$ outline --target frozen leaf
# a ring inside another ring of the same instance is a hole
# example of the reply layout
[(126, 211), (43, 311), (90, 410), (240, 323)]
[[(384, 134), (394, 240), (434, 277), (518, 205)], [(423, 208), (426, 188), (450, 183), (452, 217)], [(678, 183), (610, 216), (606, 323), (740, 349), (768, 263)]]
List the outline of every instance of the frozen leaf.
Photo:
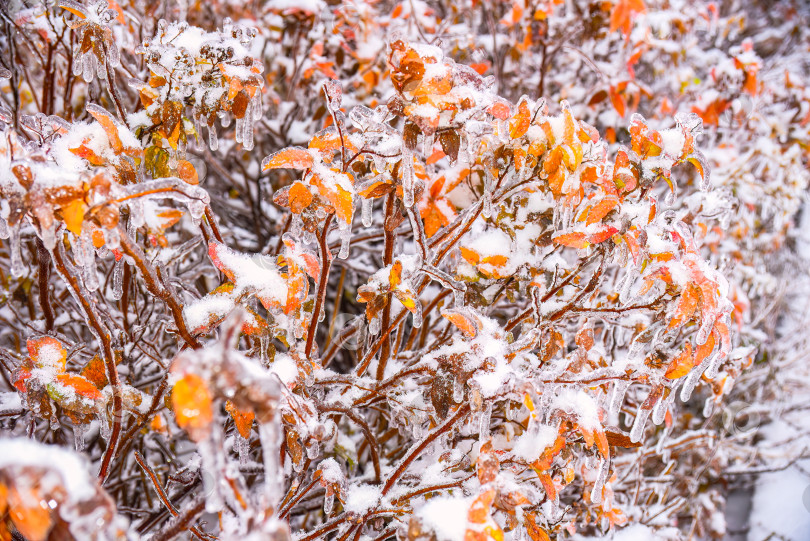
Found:
[(262, 161), (262, 170), (285, 168), (289, 168), (302, 170), (311, 168), (313, 164), (313, 157), (307, 150), (299, 147), (289, 147), (267, 157)]
[(230, 414), (233, 419), (238, 432), (244, 439), (249, 439), (252, 425), (255, 415), (252, 411), (244, 411), (237, 408), (232, 401), (228, 400), (225, 405), (226, 411)]
[(213, 407), (211, 394), (205, 381), (199, 376), (195, 374), (186, 374), (176, 382), (171, 393), (172, 403), (178, 425), (183, 429), (196, 441), (200, 441), (210, 432), (213, 419)]
[(693, 368), (695, 360), (693, 357), (691, 344), (688, 342), (679, 355), (672, 360), (665, 374), (666, 377), (670, 379), (677, 379), (687, 374)]

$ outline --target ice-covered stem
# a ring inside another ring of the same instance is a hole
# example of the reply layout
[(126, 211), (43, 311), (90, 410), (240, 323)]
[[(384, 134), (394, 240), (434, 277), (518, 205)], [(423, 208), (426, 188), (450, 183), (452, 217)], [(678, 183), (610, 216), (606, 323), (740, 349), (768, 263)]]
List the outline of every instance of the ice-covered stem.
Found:
[(198, 350), (201, 346), (198, 341), (191, 335), (186, 326), (183, 316), (183, 305), (172, 289), (164, 285), (153, 266), (146, 258), (141, 248), (134, 244), (123, 227), (119, 226), (120, 242), (122, 251), (133, 260), (145, 282), (149, 292), (164, 301), (170, 309), (179, 334), (190, 347)]
[(109, 60), (108, 45), (106, 42), (102, 41), (102, 45), (104, 53), (104, 57), (108, 60), (105, 63), (109, 92), (112, 97), (119, 115), (120, 119), (128, 130), (129, 126), (126, 112), (122, 106), (119, 93), (115, 84), (115, 77), (111, 63)]
[[(192, 505), (187, 508), (177, 515), (165, 528), (154, 535), (150, 541), (169, 541), (176, 538), (181, 533), (188, 530), (197, 530), (190, 524), (205, 510), (205, 498), (199, 497), (193, 501)], [(210, 539), (210, 536), (201, 537), (202, 533), (199, 534), (195, 533), (195, 536), (202, 539)]]
[[(385, 330), (382, 336), (381, 350), (376, 373), (376, 378), (379, 382), (384, 378), (386, 365), (391, 352), (389, 327), (391, 315), (392, 294), (389, 292), (386, 296), (386, 303), (384, 308), (381, 321), (381, 328)], [(396, 231), (388, 226), (395, 210), (395, 192), (391, 191), (386, 197), (385, 206), (384, 231), (384, 243), (383, 266), (391, 265), (393, 261), (393, 253), (396, 237)]]
[(329, 214), (325, 220), (319, 240), (319, 247), (321, 259), (321, 267), (319, 281), (315, 299), (315, 303), (308, 331), (305, 352), (306, 357), (309, 358), (312, 350), (319, 320), (319, 315), (325, 301), (327, 290), (328, 281), (332, 258), (326, 240), (328, 233), (334, 214)]
[(59, 242), (57, 246), (51, 253), (51, 257), (58, 273), (67, 286), (72, 290), (74, 297), (80, 304), (86, 320), (92, 329), (101, 346), (107, 379), (111, 386), (113, 393), (112, 427), (98, 475), (101, 483), (106, 479), (109, 472), (109, 468), (118, 446), (120, 438), (123, 404), (121, 385), (114, 357), (110, 335), (106, 326), (101, 323), (93, 305), (83, 293), (83, 289), (76, 276), (68, 271), (61, 254), (62, 246)]
[[(177, 517), (181, 514), (171, 502), (160, 483), (155, 472), (146, 462), (143, 456), (138, 451), (134, 451), (134, 456), (136, 461), (150, 479), (156, 493), (163, 504), (173, 517)], [(209, 537), (194, 526), (188, 527), (189, 523), (204, 509), (205, 502), (204, 498), (201, 498), (202, 508), (193, 513), (189, 513), (198, 505), (196, 504), (191, 508), (183, 513), (183, 515), (189, 514), (185, 521), (181, 521), (185, 526), (181, 531), (188, 529), (195, 535), (195, 537), (202, 540), (209, 539)], [(165, 531), (159, 533), (153, 539), (170, 539), (173, 537), (157, 537), (166, 533), (168, 529), (163, 530)]]
[(422, 452), (434, 441), (440, 436), (449, 430), (469, 413), (470, 407), (468, 403), (464, 403), (459, 408), (454, 415), (435, 428), (430, 434), (411, 448), (387, 480), (382, 490), (382, 495), (386, 495), (395, 485), (397, 481), (405, 472), (413, 461), (417, 459)]
[(53, 331), (54, 325), (54, 316), (49, 295), (50, 265), (50, 255), (41, 240), (37, 236), (36, 241), (37, 248), (38, 270), (39, 302), (44, 316), (46, 333)]
[[(319, 479), (315, 478), (300, 492), (297, 495), (288, 497), (292, 498), (286, 506), (280, 506), (278, 515), (281, 520), (285, 519), (286, 517), (297, 504), (319, 481)], [(282, 502), (283, 505), (286, 502)]]

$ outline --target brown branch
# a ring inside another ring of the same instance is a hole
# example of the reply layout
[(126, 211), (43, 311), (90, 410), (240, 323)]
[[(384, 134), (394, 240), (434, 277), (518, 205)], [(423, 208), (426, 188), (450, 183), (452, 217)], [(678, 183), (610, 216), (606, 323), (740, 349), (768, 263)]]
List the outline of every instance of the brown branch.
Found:
[(324, 303), (327, 290), (328, 280), (332, 257), (326, 242), (326, 238), (334, 215), (330, 213), (325, 220), (319, 240), (319, 245), (321, 260), (321, 267), (318, 286), (316, 293), (316, 299), (308, 331), (305, 349), (305, 357), (310, 357), (319, 320), (319, 315)]
[(393, 488), (397, 481), (405, 472), (411, 464), (429, 445), (470, 412), (470, 405), (465, 403), (461, 405), (454, 415), (438, 426), (424, 439), (411, 448), (391, 475), (386, 482), (381, 492), (383, 496)]
[(39, 301), (45, 320), (45, 326), (46, 332), (50, 333), (54, 328), (54, 316), (50, 301), (49, 292), (50, 266), (50, 255), (39, 237), (36, 237), (36, 243), (37, 247), (38, 269)]
[[(156, 492), (161, 501), (169, 512), (175, 517), (180, 516), (179, 512), (169, 499), (159, 481), (155, 472), (146, 462), (140, 452), (135, 451), (134, 455), (138, 464), (149, 477)], [(192, 526), (189, 529), (197, 538), (202, 540), (214, 537), (200, 531), (198, 528)]]

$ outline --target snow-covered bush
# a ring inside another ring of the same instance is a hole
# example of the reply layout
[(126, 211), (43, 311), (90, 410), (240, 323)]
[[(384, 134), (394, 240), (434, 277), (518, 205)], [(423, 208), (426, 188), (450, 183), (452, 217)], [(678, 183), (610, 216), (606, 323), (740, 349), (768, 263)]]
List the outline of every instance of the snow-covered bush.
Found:
[(579, 539), (624, 529), (628, 537), (668, 539), (723, 536), (726, 487), (747, 468), (773, 465), (776, 454), (759, 454), (752, 431), (739, 430), (738, 413), (756, 405), (758, 420), (770, 421), (781, 398), (769, 375), (796, 354), (774, 340), (787, 304), (780, 289), (795, 272), (795, 224), (806, 188), (810, 115), (805, 8), (789, 3), (582, 1), (226, 2), (59, 1), (1, 7), (5, 33), (0, 38), (0, 275), (2, 286), (0, 430), (0, 537), (101, 539), (128, 538), (445, 540), (454, 541)]

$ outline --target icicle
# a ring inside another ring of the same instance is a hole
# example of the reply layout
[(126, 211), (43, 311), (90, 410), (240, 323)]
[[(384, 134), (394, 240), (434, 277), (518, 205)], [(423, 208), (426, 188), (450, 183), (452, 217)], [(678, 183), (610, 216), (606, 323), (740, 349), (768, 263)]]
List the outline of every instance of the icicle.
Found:
[(84, 451), (86, 443), (85, 440), (86, 427), (79, 423), (74, 423), (73, 426), (74, 442), (75, 450), (80, 453)]
[(6, 219), (0, 217), (0, 239), (4, 240), (8, 238), (10, 234), (9, 228)]
[(630, 432), (630, 437), (632, 442), (640, 442), (646, 422), (652, 410), (650, 409), (639, 408), (636, 414), (636, 417)]
[(620, 380), (615, 383), (613, 387), (608, 410), (608, 415), (611, 419), (617, 416), (624, 401), (625, 395), (630, 386), (630, 382), (628, 381)]
[[(659, 425), (663, 422), (668, 408), (667, 400), (662, 396), (656, 403), (653, 409), (652, 418), (654, 425)], [(674, 395), (675, 393), (674, 389), (670, 391), (670, 396)]]
[(361, 214), (362, 222), (363, 226), (367, 228), (372, 226), (373, 200), (372, 198), (366, 198), (362, 200), (361, 207)]
[(427, 134), (426, 132), (423, 139), (423, 153), (425, 158), (429, 158), (432, 154), (432, 149), (434, 145), (434, 133)]
[(81, 259), (82, 275), (85, 287), (92, 292), (97, 290), (99, 286), (98, 276), (97, 276), (95, 260), (95, 251), (89, 234), (85, 233), (78, 240)]
[(93, 79), (93, 66), (92, 55), (86, 53), (82, 58), (82, 63), (81, 61), (82, 69), (82, 77), (85, 82), (89, 84)]
[(338, 256), (341, 259), (347, 259), (349, 255), (352, 231), (351, 226), (343, 224), (339, 228), (339, 234), (341, 242), (340, 250)]
[(600, 504), (602, 501), (602, 492), (609, 473), (609, 461), (604, 458), (602, 458), (599, 465), (599, 472), (591, 492), (591, 501), (595, 504)]
[(205, 213), (206, 204), (202, 201), (197, 200), (193, 200), (188, 203), (189, 212), (195, 224), (199, 224), (201, 220)]
[(324, 507), (323, 507), (325, 515), (328, 516), (332, 513), (335, 498), (334, 494), (330, 493), (325, 496), (324, 501)]
[(714, 398), (710, 396), (705, 399), (703, 410), (702, 413), (704, 418), (709, 418), (711, 414), (714, 407)]
[(504, 412), (505, 416), (508, 421), (513, 421), (515, 418), (517, 409), (512, 407), (511, 401), (506, 401), (504, 405)]
[(11, 228), (9, 239), (11, 263), (11, 274), (15, 277), (19, 277), (23, 275), (25, 269), (22, 261), (21, 252), (20, 225), (19, 223)]
[(412, 323), (414, 328), (421, 328), (423, 321), (423, 315), (421, 303), (418, 299), (415, 302), (414, 310), (412, 313)]
[(489, 219), (492, 214), (492, 200), (491, 193), (486, 186), (483, 196), (483, 200), (482, 215), (485, 219)]
[(697, 385), (701, 376), (712, 361), (713, 357), (718, 354), (717, 353), (707, 356), (698, 367), (692, 369), (692, 370), (686, 377), (684, 381), (684, 386), (680, 394), (681, 402), (687, 402), (690, 398), (692, 393)]
[(218, 150), (218, 139), (216, 129), (216, 127), (212, 125), (207, 127), (208, 135), (208, 144), (211, 151), (213, 152)]
[(377, 335), (380, 331), (381, 325), (381, 321), (379, 317), (374, 317), (369, 323), (369, 333), (372, 335)]
[(112, 296), (113, 300), (120, 300), (122, 296), (123, 290), (123, 272), (124, 268), (123, 264), (123, 260), (119, 260), (115, 262), (113, 272), (113, 285)]

